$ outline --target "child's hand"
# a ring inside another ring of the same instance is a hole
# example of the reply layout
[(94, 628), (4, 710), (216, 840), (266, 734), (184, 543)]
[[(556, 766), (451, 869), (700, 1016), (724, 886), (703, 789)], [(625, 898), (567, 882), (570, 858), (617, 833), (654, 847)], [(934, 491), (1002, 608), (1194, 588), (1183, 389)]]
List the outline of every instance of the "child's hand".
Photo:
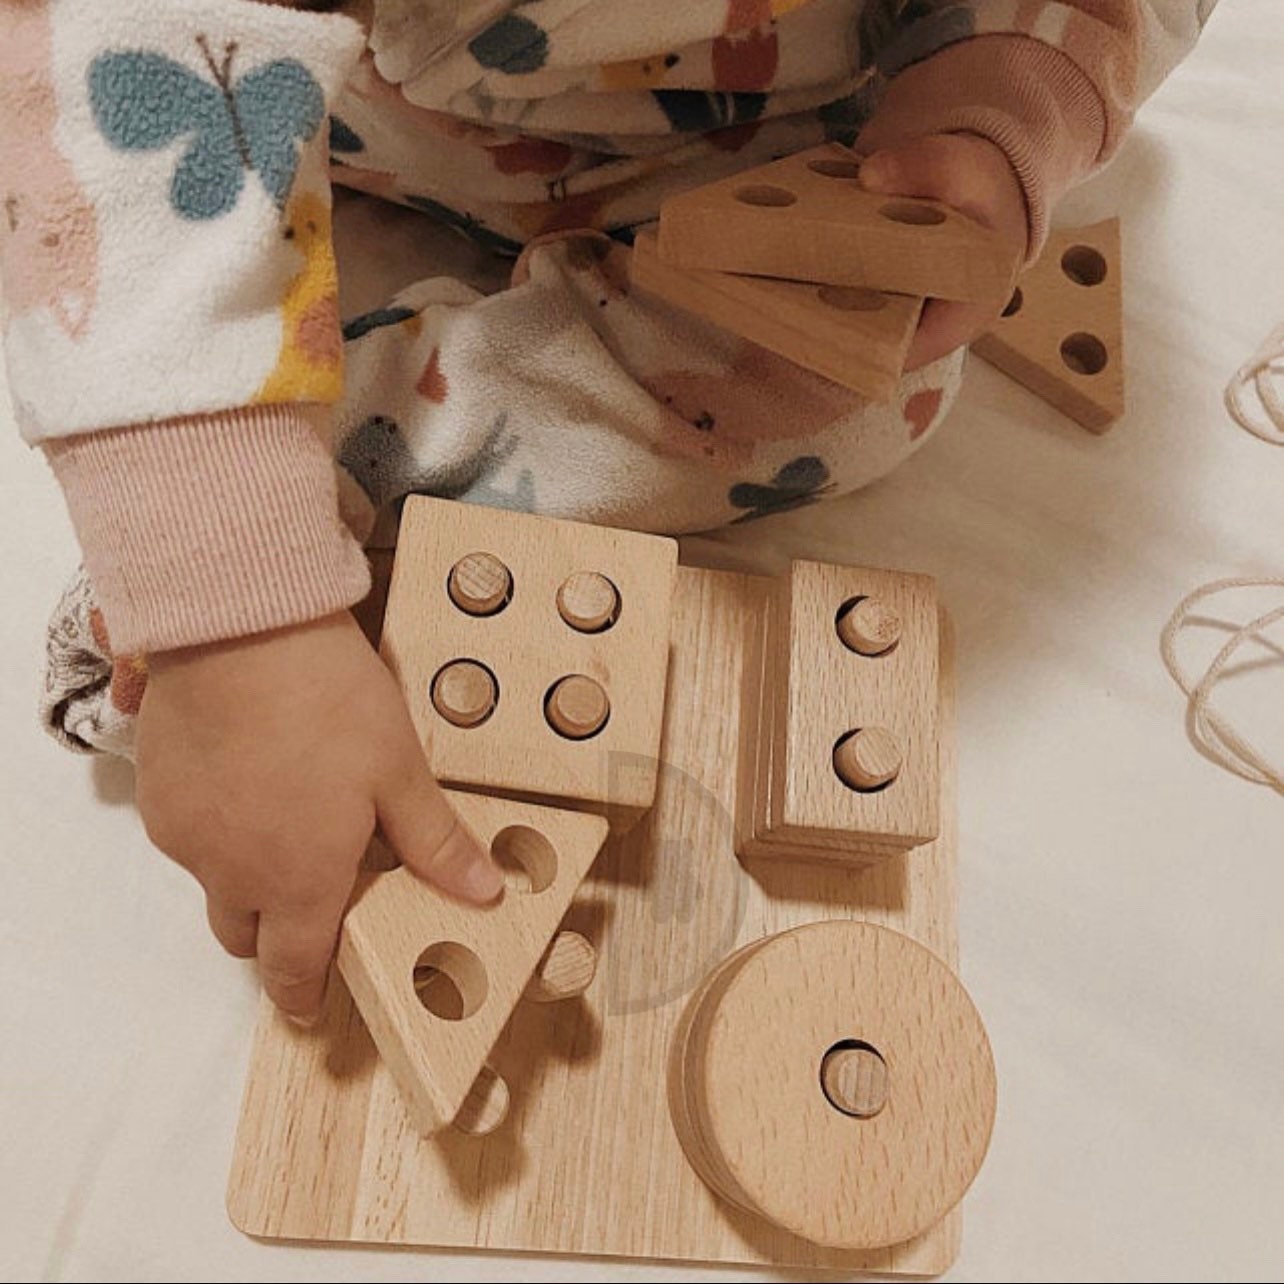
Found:
[[(976, 134), (934, 134), (874, 153), (862, 162), (859, 180), (866, 189), (884, 194), (941, 200), (998, 231), (1012, 242), (1014, 253), (1024, 256), (1028, 243), (1028, 218), (1023, 191), (1007, 156), (994, 144)], [(907, 358), (906, 369), (913, 369), (929, 363), (986, 332), (1008, 300), (992, 306), (929, 299)]]
[(502, 874), (460, 823), (430, 773), (400, 691), (346, 611), (300, 627), (214, 646), (154, 655), (137, 728), (138, 805), (152, 841), (202, 882), (212, 931), (230, 954), (256, 956), (266, 992), (286, 1014), (305, 1024), (318, 1016), (331, 955), (361, 857), (377, 822), (406, 867), (466, 901), (488, 902), (501, 892)]

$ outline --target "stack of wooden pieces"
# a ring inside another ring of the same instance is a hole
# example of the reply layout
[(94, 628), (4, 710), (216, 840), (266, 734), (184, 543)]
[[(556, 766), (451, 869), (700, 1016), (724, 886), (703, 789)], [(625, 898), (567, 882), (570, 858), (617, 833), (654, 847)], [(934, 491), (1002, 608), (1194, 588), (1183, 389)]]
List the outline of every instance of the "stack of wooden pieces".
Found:
[(1020, 261), (1009, 245), (992, 229), (939, 202), (877, 195), (859, 186), (859, 158), (839, 144), (827, 144), (673, 197), (662, 206), (658, 233), (644, 230), (636, 239), (632, 263), (633, 284), (878, 402), (892, 399), (926, 297), (993, 303), (996, 311), (1010, 296)]

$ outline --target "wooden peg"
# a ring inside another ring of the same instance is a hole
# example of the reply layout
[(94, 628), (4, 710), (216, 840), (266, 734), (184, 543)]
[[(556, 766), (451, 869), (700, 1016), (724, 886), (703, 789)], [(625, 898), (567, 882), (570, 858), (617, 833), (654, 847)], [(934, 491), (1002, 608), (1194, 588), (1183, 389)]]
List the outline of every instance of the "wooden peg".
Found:
[(922, 308), (922, 298), (843, 286), (823, 286), (673, 266), (660, 258), (654, 231), (643, 231), (636, 237), (630, 262), (631, 279), (637, 287), (875, 401), (887, 401), (894, 397)]
[(1019, 266), (1020, 252), (996, 231), (939, 202), (894, 197), (868, 192), (859, 185), (856, 157), (838, 144), (827, 144), (674, 196), (662, 203), (658, 248), (661, 257), (674, 267), (753, 275), (839, 286), (856, 286), (908, 295), (1000, 304), (1009, 296)]
[(562, 619), (578, 632), (592, 634), (601, 632), (613, 624), (619, 613), (620, 601), (618, 590), (607, 577), (597, 572), (577, 571), (567, 578), (558, 589), (557, 606)]
[(431, 700), (438, 713), (455, 727), (468, 728), (479, 726), (492, 714), (498, 699), (498, 688), (494, 676), (485, 666), (469, 660), (455, 660), (443, 667), (434, 678), (431, 694)]
[(837, 629), (840, 638), (849, 649), (866, 656), (874, 657), (890, 651), (900, 639), (903, 623), (898, 612), (886, 602), (874, 597), (863, 597), (856, 600), (838, 616)]
[(836, 1044), (823, 1058), (821, 1066), (821, 1081), (823, 1090), (831, 1105), (845, 1114), (858, 1118), (872, 1118), (882, 1110), (886, 1103), (888, 1091), (888, 1075), (886, 1063), (877, 1050), (857, 1041)]
[(1086, 428), (1102, 433), (1122, 415), (1125, 407), (1122, 322), (1122, 269), (1119, 220), (1114, 218), (1087, 227), (1053, 231), (1038, 261), (1020, 278), (1003, 314), (992, 329), (973, 343), (974, 352)]
[(579, 933), (567, 929), (558, 933), (541, 960), (525, 991), (525, 998), (542, 1003), (555, 1002), (578, 996), (586, 990), (594, 978), (597, 962), (596, 951), (590, 942)]
[(546, 703), (546, 715), (549, 723), (560, 735), (572, 740), (584, 740), (596, 735), (606, 724), (610, 714), (610, 704), (606, 693), (596, 681), (582, 674), (574, 674), (559, 679), (550, 690)]
[(448, 578), (448, 591), (451, 599), (459, 609), (470, 615), (483, 617), (495, 614), (507, 604), (512, 592), (512, 576), (507, 566), (493, 554), (482, 552), (468, 553), (452, 566)]
[(484, 1065), (470, 1089), (451, 1126), (459, 1131), (472, 1136), (485, 1136), (497, 1130), (506, 1118), (510, 1104), (510, 1091), (505, 1080), (489, 1065)]
[(852, 789), (866, 791), (879, 789), (888, 785), (896, 779), (903, 765), (903, 755), (896, 737), (884, 728), (875, 726), (859, 729), (839, 741), (833, 755), (834, 767), (840, 779)]

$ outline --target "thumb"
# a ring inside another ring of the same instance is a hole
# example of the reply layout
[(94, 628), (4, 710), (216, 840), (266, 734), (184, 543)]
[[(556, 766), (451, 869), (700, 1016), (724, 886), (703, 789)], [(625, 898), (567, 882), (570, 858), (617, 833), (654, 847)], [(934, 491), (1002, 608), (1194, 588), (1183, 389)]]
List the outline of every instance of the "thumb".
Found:
[(932, 139), (916, 139), (904, 144), (874, 152), (862, 161), (859, 172), (859, 182), (868, 192), (925, 198), (942, 197), (942, 158)]
[(408, 869), (448, 894), (481, 905), (495, 900), (504, 888), (503, 874), (456, 812), (432, 776), (416, 743), (413, 750), (417, 760), (389, 786), (377, 801), (378, 818), (383, 835)]

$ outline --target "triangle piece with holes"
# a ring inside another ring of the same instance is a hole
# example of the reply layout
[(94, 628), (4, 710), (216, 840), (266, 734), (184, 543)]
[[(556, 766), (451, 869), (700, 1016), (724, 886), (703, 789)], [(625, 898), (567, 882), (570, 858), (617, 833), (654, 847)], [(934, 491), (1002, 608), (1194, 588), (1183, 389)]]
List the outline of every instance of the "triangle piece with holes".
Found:
[(1093, 432), (1103, 432), (1123, 414), (1125, 403), (1123, 363), (1120, 222), (1114, 218), (1086, 227), (1053, 231), (1038, 261), (1019, 280), (1006, 311), (991, 331), (974, 342), (972, 351)]
[(443, 1129), (455, 1118), (607, 835), (608, 823), (603, 817), (471, 794), (448, 794), (461, 819), (505, 867), (509, 880), (501, 899), (486, 907), (471, 906), (445, 896), (403, 867), (374, 875), (363, 885), (342, 925), (337, 964), (378, 1050), (398, 1086), (416, 1128), (425, 1136)]
[(637, 234), (630, 263), (632, 285), (875, 401), (888, 401), (894, 396), (923, 304), (923, 299), (854, 287), (821, 285), (672, 266), (659, 256), (656, 234), (649, 230)]

